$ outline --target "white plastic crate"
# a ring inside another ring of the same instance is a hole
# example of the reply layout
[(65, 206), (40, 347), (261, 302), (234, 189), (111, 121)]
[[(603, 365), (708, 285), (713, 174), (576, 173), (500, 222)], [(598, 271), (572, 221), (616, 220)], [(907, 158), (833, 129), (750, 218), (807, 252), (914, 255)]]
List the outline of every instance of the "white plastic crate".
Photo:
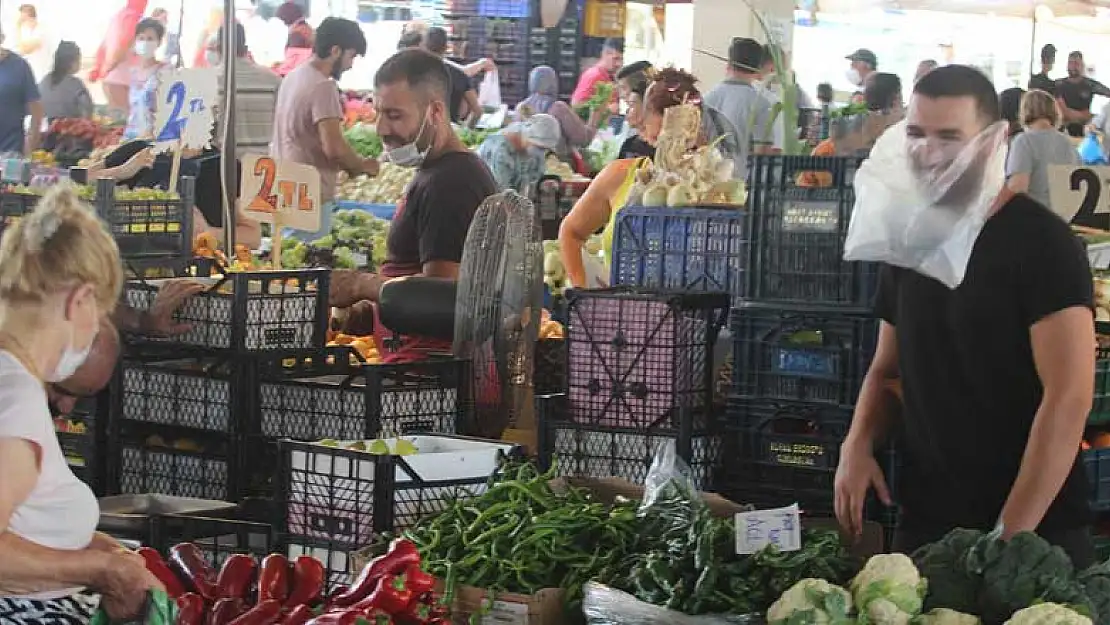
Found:
[[(316, 540), (336, 541), (354, 548), (367, 545), (375, 532), (396, 530), (409, 525), (419, 519), (441, 511), (460, 494), (475, 496), (484, 491), (488, 480), (496, 471), (502, 458), (515, 450), (514, 444), (450, 436), (419, 435), (403, 438), (416, 446), (417, 453), (409, 456), (377, 456), (347, 449), (354, 441), (339, 441), (336, 447), (312, 443), (282, 442), (287, 508), (286, 525), (288, 534)], [(392, 503), (392, 523), (375, 510), (375, 501)], [(392, 480), (377, 479), (378, 468), (393, 471)], [(390, 448), (395, 449), (396, 439), (390, 439)]]

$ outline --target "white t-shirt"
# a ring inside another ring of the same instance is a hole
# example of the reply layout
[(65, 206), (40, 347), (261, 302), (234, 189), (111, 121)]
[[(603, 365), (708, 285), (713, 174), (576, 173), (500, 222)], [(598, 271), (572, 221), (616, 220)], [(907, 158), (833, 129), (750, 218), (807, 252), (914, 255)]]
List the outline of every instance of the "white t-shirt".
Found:
[(8, 530), (32, 542), (57, 550), (79, 550), (89, 546), (99, 519), (99, 503), (88, 486), (76, 478), (69, 466), (58, 442), (43, 385), (9, 352), (0, 350), (0, 438), (17, 438), (36, 443), (42, 451), (39, 478), (27, 499), (15, 509), (8, 524)]

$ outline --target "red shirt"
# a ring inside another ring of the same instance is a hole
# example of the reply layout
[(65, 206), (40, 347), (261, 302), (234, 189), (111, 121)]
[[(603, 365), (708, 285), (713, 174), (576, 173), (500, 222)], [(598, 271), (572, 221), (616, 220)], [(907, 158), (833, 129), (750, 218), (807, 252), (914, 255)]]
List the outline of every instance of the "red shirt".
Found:
[[(614, 80), (612, 75), (605, 69), (597, 65), (586, 70), (581, 76), (578, 83), (572, 95), (571, 102), (572, 106), (578, 106), (583, 104), (593, 96), (596, 85), (600, 83), (610, 83)], [(617, 95), (616, 90), (613, 91), (613, 100), (615, 103)]]

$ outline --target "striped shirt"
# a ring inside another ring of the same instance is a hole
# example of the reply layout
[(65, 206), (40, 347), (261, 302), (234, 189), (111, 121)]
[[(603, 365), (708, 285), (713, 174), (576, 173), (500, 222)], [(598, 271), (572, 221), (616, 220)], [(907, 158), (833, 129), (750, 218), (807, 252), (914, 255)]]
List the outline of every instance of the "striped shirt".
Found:
[[(238, 58), (235, 67), (235, 134), (238, 157), (249, 153), (268, 154), (270, 142), (272, 138), (277, 95), (281, 80), (275, 73), (244, 58)], [(215, 144), (220, 145), (223, 125), (223, 116), (221, 112), (225, 97), (225, 87), (223, 77), (223, 65), (217, 68), (220, 78), (220, 98), (216, 108)]]

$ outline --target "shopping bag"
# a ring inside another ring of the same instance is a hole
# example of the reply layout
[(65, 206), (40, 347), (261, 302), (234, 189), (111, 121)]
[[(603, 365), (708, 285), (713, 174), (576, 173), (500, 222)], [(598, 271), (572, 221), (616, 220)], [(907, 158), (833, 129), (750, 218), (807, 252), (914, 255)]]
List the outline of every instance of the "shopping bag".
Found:
[(479, 86), (478, 95), (479, 104), (484, 108), (490, 108), (495, 109), (500, 107), (502, 103), (498, 72), (495, 68), (486, 72)]

